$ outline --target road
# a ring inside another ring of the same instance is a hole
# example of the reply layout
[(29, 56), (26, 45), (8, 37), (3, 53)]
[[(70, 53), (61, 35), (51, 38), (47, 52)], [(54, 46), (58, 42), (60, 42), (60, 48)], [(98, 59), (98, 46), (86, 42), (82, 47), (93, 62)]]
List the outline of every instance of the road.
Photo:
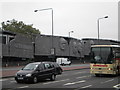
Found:
[(2, 88), (9, 88), (7, 89), (12, 90), (17, 89), (17, 90), (25, 88), (69, 88), (69, 89), (71, 88), (73, 90), (77, 90), (85, 88), (102, 88), (100, 89), (105, 88), (119, 88), (117, 87), (120, 83), (118, 80), (120, 79), (120, 77), (116, 76), (107, 76), (95, 77), (95, 76), (90, 74), (89, 71), (89, 69), (80, 69), (82, 70), (78, 70), (66, 71), (62, 73), (64, 74), (57, 76), (57, 77), (55, 81), (51, 81), (46, 79), (46, 80), (38, 82), (38, 83), (34, 84), (30, 84), (20, 83), (22, 84), (15, 83), (17, 82), (13, 79), (15, 78), (10, 78), (0, 79), (0, 82), (2, 82)]

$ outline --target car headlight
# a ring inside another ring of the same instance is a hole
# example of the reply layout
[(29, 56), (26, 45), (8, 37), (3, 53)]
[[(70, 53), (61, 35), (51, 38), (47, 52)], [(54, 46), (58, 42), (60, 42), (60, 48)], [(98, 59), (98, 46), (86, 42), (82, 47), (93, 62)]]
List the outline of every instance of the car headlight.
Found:
[(25, 75), (28, 77), (29, 77), (32, 75), (30, 74)]

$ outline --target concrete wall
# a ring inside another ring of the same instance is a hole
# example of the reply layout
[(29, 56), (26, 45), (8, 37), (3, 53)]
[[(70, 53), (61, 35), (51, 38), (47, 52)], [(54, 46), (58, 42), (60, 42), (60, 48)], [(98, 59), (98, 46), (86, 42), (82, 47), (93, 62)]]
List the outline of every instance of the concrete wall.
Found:
[(2, 46), (3, 52), (3, 56), (17, 57), (22, 58), (33, 58), (33, 46), (30, 38), (22, 35), (16, 35), (15, 38), (6, 44), (3, 44)]
[(54, 42), (55, 52), (56, 56), (60, 57), (69, 56), (69, 42), (68, 38), (62, 37), (56, 37), (54, 38)]
[[(53, 39), (53, 46), (55, 49), (55, 56), (58, 57), (68, 57), (69, 55), (73, 57), (81, 57), (82, 53), (82, 44), (80, 40), (71, 38), (70, 39), (67, 37), (54, 36)], [(52, 37), (50, 36), (42, 35), (38, 35), (35, 40), (35, 55), (39, 56), (44, 55), (44, 56), (51, 55), (52, 41)]]
[[(7, 64), (12, 65), (13, 63), (17, 65), (21, 64), (22, 65), (27, 63), (33, 60), (34, 57), (34, 61), (38, 61), (42, 60), (42, 61), (46, 60), (53, 61), (58, 57), (66, 57), (68, 58), (70, 54), (70, 60), (72, 60), (72, 62), (79, 62), (88, 60), (89, 63), (89, 57), (90, 49), (92, 44), (98, 44), (98, 40), (96, 39), (83, 39), (81, 40), (73, 38), (58, 36), (54, 36), (53, 39), (53, 46), (55, 50), (54, 59), (51, 52), (52, 44), (52, 36), (46, 35), (37, 35), (36, 38), (32, 40), (31, 38), (26, 36), (20, 35), (15, 35), (15, 38), (11, 40), (11, 41), (6, 44), (1, 45), (2, 49), (1, 55), (2, 53), (3, 55), (3, 65), (5, 66)], [(116, 41), (100, 39), (100, 44), (118, 44), (118, 42)], [(33, 42), (35, 40), (35, 44)], [(35, 46), (35, 48), (34, 48), (34, 44)], [(34, 53), (34, 49), (35, 49), (35, 51)]]
[(38, 35), (35, 40), (35, 55), (39, 56), (40, 55), (50, 55), (50, 49), (52, 45), (50, 44), (52, 44), (51, 41), (52, 43), (51, 38), (50, 36), (44, 36)]
[(9, 43), (10, 45), (10, 56), (16, 57), (29, 58), (33, 58), (33, 45), (31, 39), (28, 37), (20, 35), (17, 35), (14, 40), (13, 40)]
[[(2, 38), (0, 38), (0, 71), (2, 71)], [(2, 82), (0, 82), (0, 89), (2, 89)], [(2, 30), (0, 28), (0, 33), (2, 33)], [(0, 73), (0, 76), (2, 76), (2, 73)]]

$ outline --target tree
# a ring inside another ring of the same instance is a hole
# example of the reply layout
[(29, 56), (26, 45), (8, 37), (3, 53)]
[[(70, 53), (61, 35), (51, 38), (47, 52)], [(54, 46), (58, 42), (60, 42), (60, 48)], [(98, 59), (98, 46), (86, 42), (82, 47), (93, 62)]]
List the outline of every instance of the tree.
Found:
[(13, 20), (9, 20), (5, 22), (0, 23), (2, 24), (2, 29), (8, 31), (19, 33), (31, 36), (34, 34), (40, 34), (40, 31), (38, 29), (34, 28), (33, 29), (33, 24), (29, 25), (24, 24), (22, 21), (18, 21), (14, 19)]

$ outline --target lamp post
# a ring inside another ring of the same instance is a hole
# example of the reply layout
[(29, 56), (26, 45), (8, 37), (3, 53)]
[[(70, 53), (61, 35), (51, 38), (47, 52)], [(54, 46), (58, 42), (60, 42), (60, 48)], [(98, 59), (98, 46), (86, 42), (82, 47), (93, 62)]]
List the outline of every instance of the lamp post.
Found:
[(99, 35), (100, 37), (99, 33), (99, 29), (100, 31), (99, 26), (99, 21), (102, 19), (108, 18), (108, 16), (104, 16), (106, 17), (98, 18), (97, 22), (98, 26), (98, 45), (99, 43)]
[(1, 51), (0, 62), (1, 63), (0, 66), (1, 69), (0, 70), (2, 70), (2, 66), (3, 56), (3, 48), (2, 50), (3, 46), (2, 47), (3, 43), (3, 29), (1, 27), (0, 31), (1, 37), (0, 41), (1, 39), (1, 45), (0, 47)]
[(75, 31), (70, 31), (69, 34), (69, 61), (70, 59), (70, 34), (74, 32)]
[(33, 49), (33, 57), (35, 61), (35, 37), (36, 37), (33, 33), (32, 37), (32, 41)]
[(55, 51), (53, 44), (54, 43), (53, 38), (54, 30), (53, 26), (54, 28), (53, 23), (53, 8), (44, 8), (46, 9), (34, 10), (34, 12), (49, 10), (51, 10), (51, 19), (52, 27), (51, 25), (52, 29), (52, 43), (51, 48), (52, 46), (51, 51), (51, 55), (53, 55), (54, 57)]

